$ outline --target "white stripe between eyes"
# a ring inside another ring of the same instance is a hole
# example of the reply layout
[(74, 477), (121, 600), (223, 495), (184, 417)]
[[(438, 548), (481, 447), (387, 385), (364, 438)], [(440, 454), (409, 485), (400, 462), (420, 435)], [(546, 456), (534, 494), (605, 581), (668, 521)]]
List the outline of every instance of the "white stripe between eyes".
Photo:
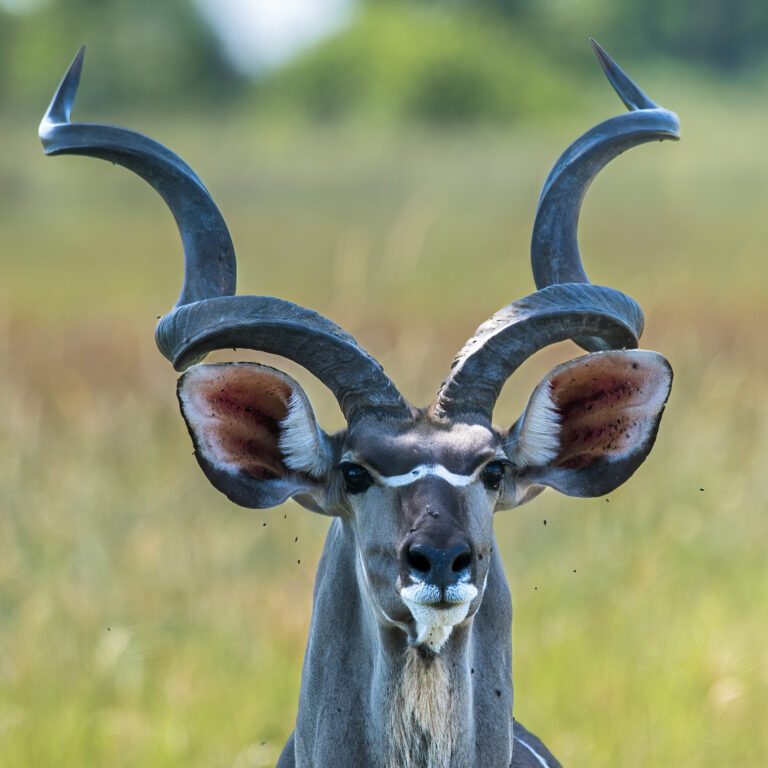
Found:
[(514, 738), (515, 740), (527, 748), (534, 756), (542, 767), (548, 768), (548, 764), (529, 744), (524, 741), (519, 737), (515, 735)]
[(477, 476), (479, 470), (469, 475), (456, 474), (446, 469), (443, 465), (437, 464), (433, 464), (425, 465), (423, 464), (416, 467), (405, 474), (393, 476), (377, 475), (379, 481), (383, 486), (390, 487), (397, 487), (404, 486), (426, 477), (437, 477), (442, 479), (454, 486), (460, 487), (467, 486), (474, 482)]

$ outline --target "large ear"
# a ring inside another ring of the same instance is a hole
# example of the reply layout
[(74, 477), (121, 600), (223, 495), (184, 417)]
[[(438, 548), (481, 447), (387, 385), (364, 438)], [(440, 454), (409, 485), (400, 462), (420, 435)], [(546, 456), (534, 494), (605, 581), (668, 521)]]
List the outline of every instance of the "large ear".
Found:
[(320, 429), (305, 393), (297, 382), (282, 372), (266, 366), (247, 363), (204, 364), (191, 367), (179, 380), (177, 391), (182, 412), (194, 444), (196, 458), (211, 483), (234, 502), (245, 507), (260, 508), (272, 507), (293, 496), (302, 504), (316, 511), (326, 512), (322, 502), (332, 461), (332, 439)]
[(509, 431), (505, 449), (517, 472), (519, 497), (533, 490), (532, 486), (550, 486), (568, 495), (586, 497), (598, 496), (610, 492), (627, 480), (644, 460), (652, 448), (672, 382), (672, 371), (666, 359), (655, 352), (632, 350), (593, 353), (570, 361), (552, 370), (534, 390), (524, 414)]

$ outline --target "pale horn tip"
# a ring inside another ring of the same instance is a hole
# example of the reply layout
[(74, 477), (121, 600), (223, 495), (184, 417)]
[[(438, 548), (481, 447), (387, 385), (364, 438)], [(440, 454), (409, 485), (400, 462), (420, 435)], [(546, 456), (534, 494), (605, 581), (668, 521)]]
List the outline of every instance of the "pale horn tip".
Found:
[(603, 48), (591, 37), (590, 42), (601, 65), (609, 81), (627, 108), (631, 111), (646, 109), (655, 109), (659, 106), (647, 96), (629, 77)]
[(43, 143), (45, 151), (48, 152), (48, 139), (50, 135), (50, 129), (57, 124), (68, 123), (80, 80), (85, 50), (85, 45), (82, 45), (73, 60), (66, 73), (62, 79), (39, 126), (39, 136)]

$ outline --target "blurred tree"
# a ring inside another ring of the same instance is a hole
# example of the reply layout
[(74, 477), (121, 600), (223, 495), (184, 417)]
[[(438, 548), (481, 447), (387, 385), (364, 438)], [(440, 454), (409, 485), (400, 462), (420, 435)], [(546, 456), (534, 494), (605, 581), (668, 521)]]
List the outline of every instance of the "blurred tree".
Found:
[(618, 30), (634, 34), (638, 47), (651, 46), (673, 56), (696, 62), (708, 63), (725, 70), (734, 70), (761, 63), (765, 59), (768, 36), (768, 4), (763, 0), (680, 0), (674, 4), (660, 0), (646, 0), (643, 4), (632, 5), (633, 14), (617, 19)]
[(151, 103), (211, 102), (231, 96), (242, 85), (242, 80), (227, 63), (212, 32), (199, 15), (192, 0), (109, 0), (51, 0), (36, 3), (5, 0), (0, 6), (0, 98), (19, 104), (43, 101), (50, 96), (53, 77), (62, 72), (81, 44), (89, 42), (100, 66), (87, 68), (88, 88), (84, 90), (84, 101), (101, 104), (126, 101)]
[(98, 66), (88, 66), (80, 106), (98, 120), (98, 110), (119, 103), (174, 107), (187, 103), (199, 107), (257, 98), (262, 112), (271, 104), (316, 119), (339, 119), (359, 112), (444, 125), (475, 121), (501, 121), (571, 106), (574, 81), (597, 76), (586, 38), (593, 35), (624, 60), (668, 57), (733, 72), (767, 63), (768, 7), (765, 0), (632, 0), (620, 3), (599, 0), (358, 0), (360, 11), (351, 25), (334, 37), (323, 40), (280, 69), (267, 72), (253, 85), (234, 68), (195, 0), (0, 0), (0, 104), (38, 111), (51, 95), (53, 82), (83, 42), (89, 43)]
[(359, 113), (445, 126), (476, 122), (503, 122), (555, 112), (572, 103), (574, 90), (569, 74), (551, 64), (544, 53), (514, 29), (473, 15), (451, 13), (445, 6), (426, 8), (393, 1), (371, 4), (349, 29), (306, 52), (262, 84), (261, 100), (283, 109), (296, 110), (313, 119), (335, 120)]
[[(550, 54), (556, 57), (571, 51), (575, 40), (581, 46), (585, 36), (599, 37), (612, 49), (626, 51), (641, 59), (661, 55), (728, 71), (743, 69), (764, 64), (768, 37), (768, 4), (763, 0), (632, 0), (625, 2), (613, 2), (606, 0), (446, 0), (419, 0), (420, 4), (435, 6), (448, 4), (463, 11), (482, 9), (529, 31), (547, 47)], [(368, 0), (374, 4), (383, 0)]]

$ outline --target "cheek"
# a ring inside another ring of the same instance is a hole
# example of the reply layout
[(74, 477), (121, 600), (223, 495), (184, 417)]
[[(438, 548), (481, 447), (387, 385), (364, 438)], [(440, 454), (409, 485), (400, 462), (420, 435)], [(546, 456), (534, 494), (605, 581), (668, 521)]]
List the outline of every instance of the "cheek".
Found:
[(389, 552), (376, 548), (368, 547), (362, 551), (362, 559), (365, 566), (366, 576), (369, 586), (379, 602), (383, 604), (390, 597), (393, 601), (397, 596), (399, 569), (396, 561)]
[(401, 535), (390, 505), (385, 504), (379, 489), (372, 488), (364, 494), (348, 497), (355, 534), (357, 550), (365, 566), (372, 586), (378, 589), (392, 588), (398, 572), (398, 547)]
[(357, 532), (356, 543), (358, 561), (357, 565), (358, 573), (362, 570), (362, 579), (358, 576), (360, 588), (366, 592), (378, 611), (383, 612), (387, 619), (397, 622), (407, 623), (410, 615), (407, 608), (399, 596), (399, 583), (400, 571), (397, 546), (399, 542), (395, 534), (379, 521), (368, 519), (368, 525), (362, 525), (359, 514), (355, 519)]
[(492, 543), (494, 514), (498, 506), (503, 500), (503, 494), (499, 495), (489, 493), (483, 486), (468, 488), (463, 495), (464, 516), (467, 535), (479, 552), (489, 547)]

